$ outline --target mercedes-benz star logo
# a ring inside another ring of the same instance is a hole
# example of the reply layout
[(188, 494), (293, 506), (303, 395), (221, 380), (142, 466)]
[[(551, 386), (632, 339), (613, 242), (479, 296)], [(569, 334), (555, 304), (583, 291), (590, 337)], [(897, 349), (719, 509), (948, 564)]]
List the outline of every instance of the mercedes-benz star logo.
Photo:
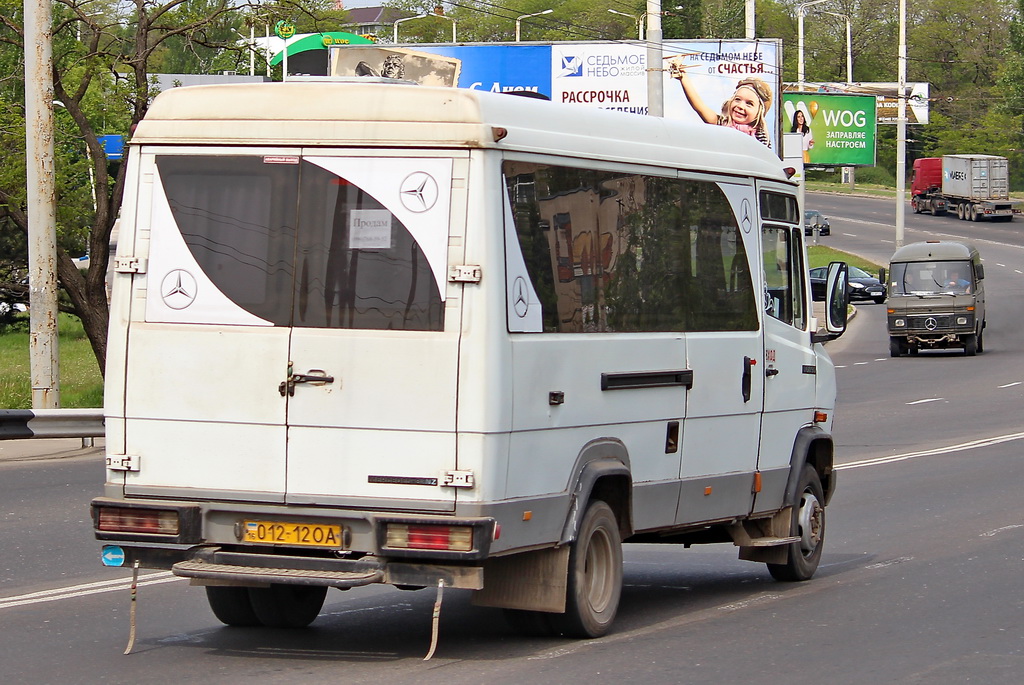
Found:
[(438, 200), (438, 185), (434, 178), (425, 172), (417, 171), (407, 176), (403, 181), (400, 187), (400, 198), (406, 209), (415, 213), (421, 213), (430, 210)]
[(741, 206), (741, 226), (744, 233), (749, 233), (752, 227), (751, 206), (748, 199), (743, 199)]
[(928, 317), (924, 323), (926, 329), (930, 331), (937, 329), (938, 324), (937, 320), (933, 317)]
[(527, 287), (524, 278), (520, 276), (515, 279), (512, 290), (513, 302), (513, 309), (519, 318), (524, 318), (528, 312), (529, 306), (529, 300)]
[(179, 310), (189, 307), (194, 301), (197, 294), (197, 283), (195, 278), (188, 272), (182, 269), (174, 269), (167, 274), (162, 281), (160, 291), (162, 300), (171, 309)]

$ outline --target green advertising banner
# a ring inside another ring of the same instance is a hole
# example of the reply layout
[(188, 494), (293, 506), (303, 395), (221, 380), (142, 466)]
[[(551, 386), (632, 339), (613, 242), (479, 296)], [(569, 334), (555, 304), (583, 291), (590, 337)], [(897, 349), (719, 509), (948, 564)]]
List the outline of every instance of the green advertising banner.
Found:
[(859, 95), (783, 92), (783, 132), (801, 133), (804, 163), (813, 166), (873, 166), (875, 162), (876, 140), (876, 98), (872, 95)]

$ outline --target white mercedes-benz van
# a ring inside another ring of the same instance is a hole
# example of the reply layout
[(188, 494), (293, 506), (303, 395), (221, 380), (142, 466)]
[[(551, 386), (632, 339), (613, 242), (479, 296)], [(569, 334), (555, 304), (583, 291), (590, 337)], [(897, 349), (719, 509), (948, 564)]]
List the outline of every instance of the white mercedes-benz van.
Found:
[(372, 82), (305, 82), (178, 88), (159, 95), (133, 137), (116, 260), (106, 376), (106, 494), (92, 502), (93, 522), (108, 565), (168, 569), (205, 587), (215, 616), (228, 625), (304, 626), (316, 618), (328, 589), (372, 584), (470, 589), (479, 604), (504, 608), (521, 629), (593, 638), (608, 631), (620, 599), (623, 542), (732, 543), (744, 559), (765, 562), (775, 578), (800, 581), (813, 575), (822, 553), (826, 505), (835, 488), (831, 434), (836, 380), (821, 340), (840, 334), (846, 321), (844, 264), (833, 265), (827, 325), (822, 333), (812, 320), (798, 191), (770, 150), (737, 131), (483, 92)]

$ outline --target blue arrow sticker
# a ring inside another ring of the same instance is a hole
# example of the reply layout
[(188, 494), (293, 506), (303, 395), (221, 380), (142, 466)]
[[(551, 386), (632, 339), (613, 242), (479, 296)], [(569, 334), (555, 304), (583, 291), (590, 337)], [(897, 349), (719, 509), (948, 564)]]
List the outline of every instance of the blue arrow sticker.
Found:
[(114, 545), (107, 545), (102, 548), (101, 555), (102, 563), (106, 566), (119, 567), (124, 565), (126, 558), (125, 552), (121, 547)]

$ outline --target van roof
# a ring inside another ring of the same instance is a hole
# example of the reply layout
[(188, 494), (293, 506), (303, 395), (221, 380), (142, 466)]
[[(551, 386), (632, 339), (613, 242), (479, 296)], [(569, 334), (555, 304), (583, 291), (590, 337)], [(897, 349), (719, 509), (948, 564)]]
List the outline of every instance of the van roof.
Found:
[[(302, 81), (282, 83), (217, 84), (169, 89), (157, 97), (132, 137), (132, 144), (293, 146), (384, 146), (448, 148), (492, 148), (566, 156), (661, 165), (787, 181), (780, 158), (751, 137), (726, 128), (475, 90), (373, 82)], [(494, 129), (506, 129), (505, 138)]]
[(977, 250), (971, 244), (954, 241), (926, 241), (908, 244), (898, 249), (893, 255), (889, 262), (900, 262), (930, 260), (960, 260), (967, 259), (976, 260), (980, 258)]

